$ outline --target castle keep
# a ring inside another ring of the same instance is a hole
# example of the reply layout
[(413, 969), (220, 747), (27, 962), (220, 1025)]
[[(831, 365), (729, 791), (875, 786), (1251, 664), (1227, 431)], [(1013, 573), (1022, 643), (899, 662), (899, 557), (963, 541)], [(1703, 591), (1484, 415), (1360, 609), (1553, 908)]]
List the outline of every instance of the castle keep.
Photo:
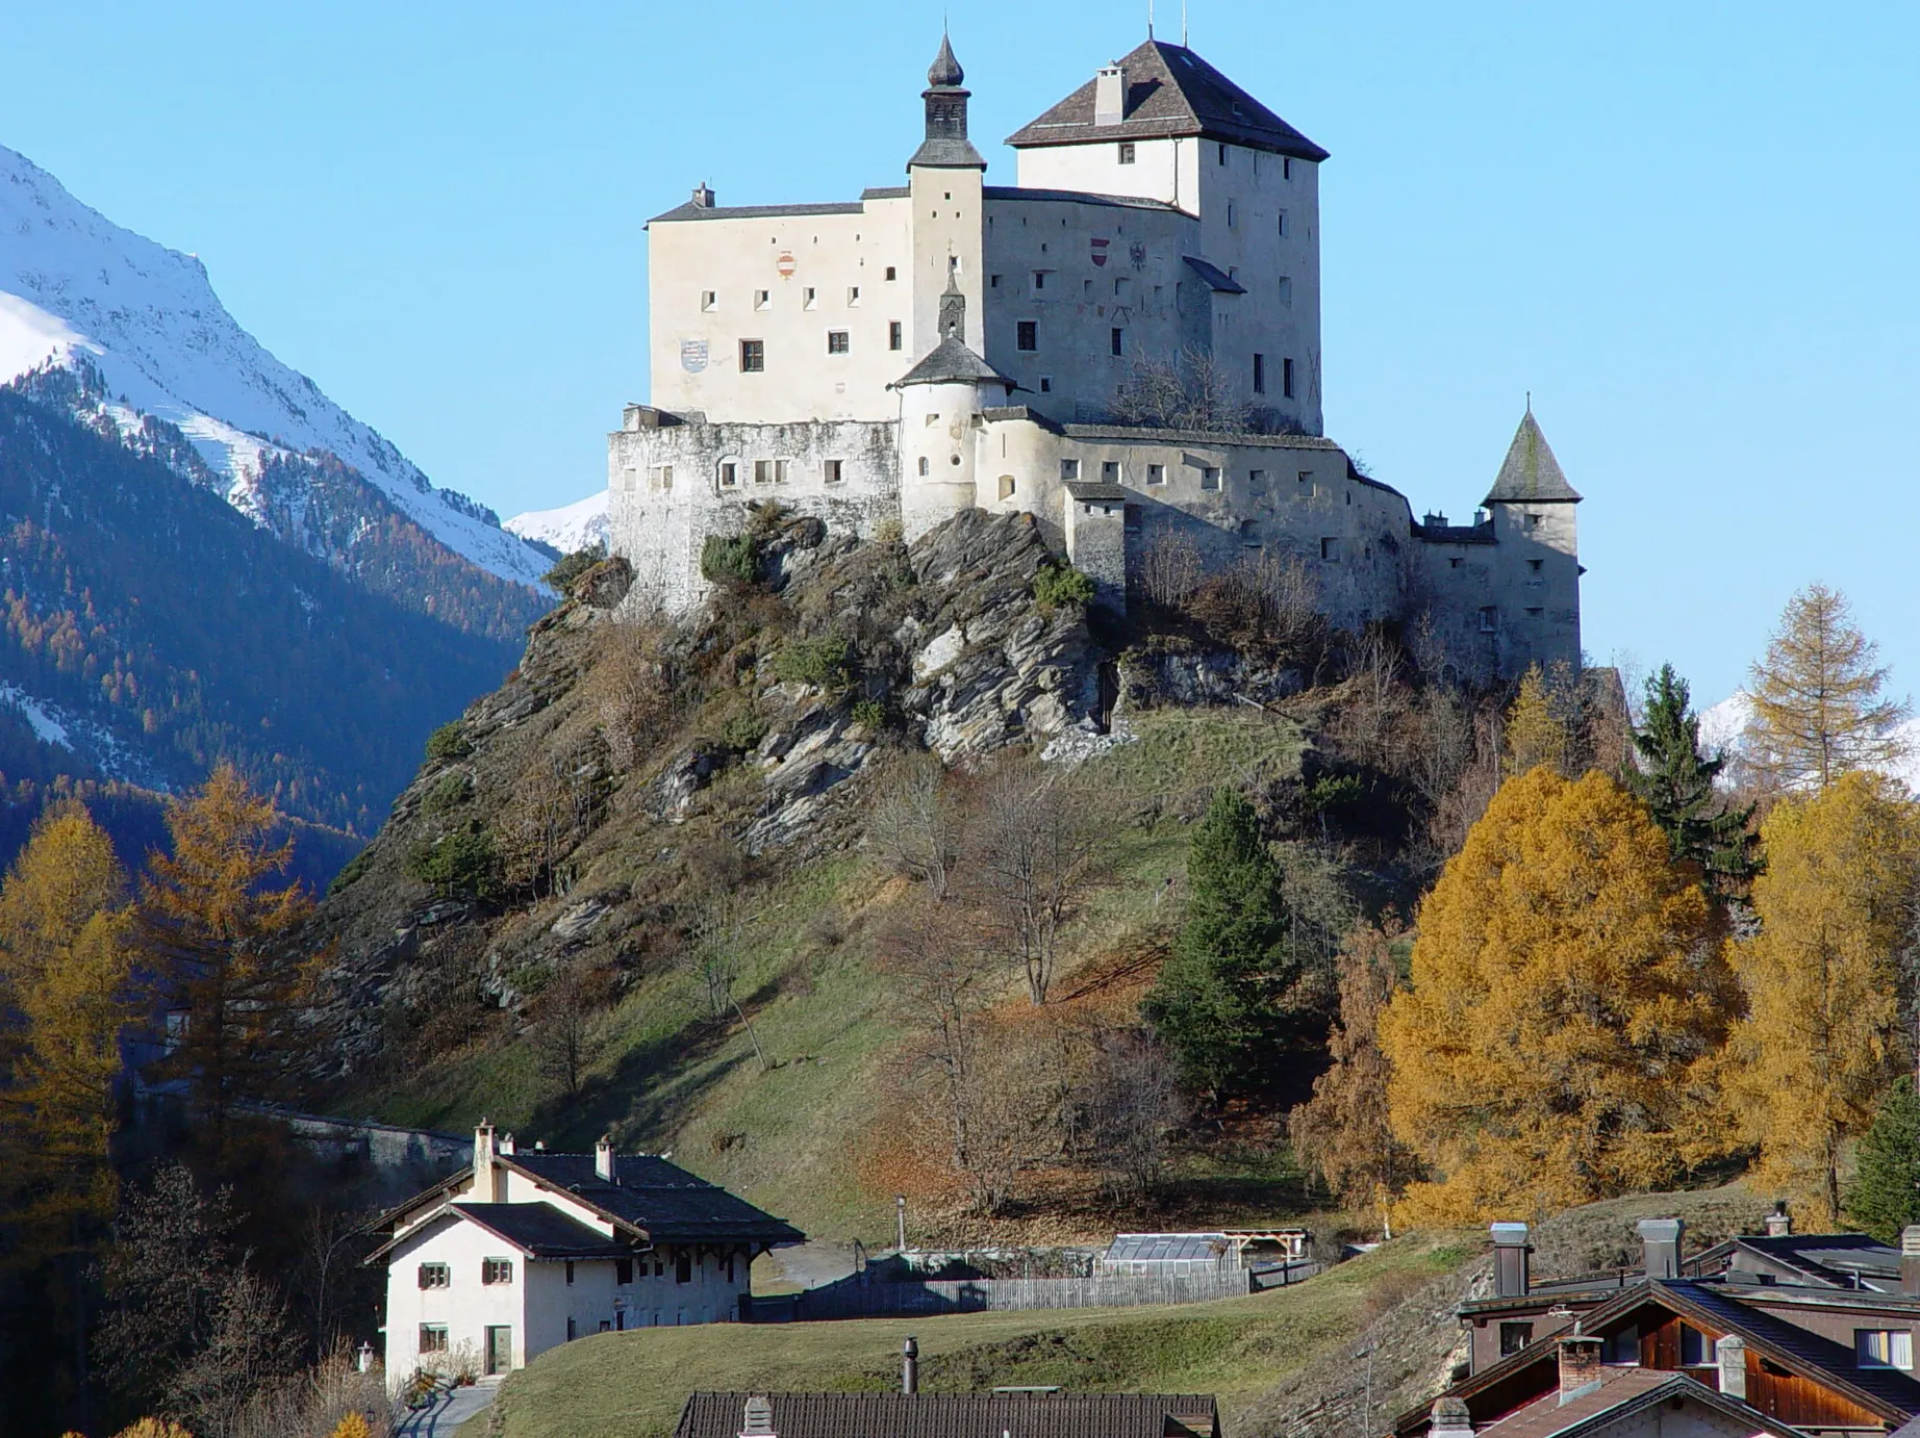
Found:
[[(608, 449), (613, 549), (633, 563), (637, 587), (682, 611), (705, 595), (700, 553), (708, 535), (739, 533), (766, 499), (864, 536), (893, 521), (910, 540), (963, 509), (1029, 513), (1118, 611), (1156, 546), (1177, 544), (1212, 567), (1282, 555), (1310, 569), (1325, 613), (1339, 625), (1428, 617), (1464, 673), (1511, 676), (1535, 661), (1580, 660), (1575, 494), (1529, 411), (1474, 522), (1415, 517), (1400, 492), (1358, 472), (1340, 446), (1323, 437), (1317, 175), (1328, 154), (1189, 49), (1150, 39), (1012, 135), (1018, 184), (987, 186), (987, 163), (969, 140), (965, 75), (944, 37), (924, 91), (925, 129), (902, 186), (868, 189), (857, 202), (721, 207), (707, 186), (648, 224), (653, 404), (628, 406)], [(1180, 394), (1171, 410), (1144, 415), (1139, 396), (1155, 387)]]

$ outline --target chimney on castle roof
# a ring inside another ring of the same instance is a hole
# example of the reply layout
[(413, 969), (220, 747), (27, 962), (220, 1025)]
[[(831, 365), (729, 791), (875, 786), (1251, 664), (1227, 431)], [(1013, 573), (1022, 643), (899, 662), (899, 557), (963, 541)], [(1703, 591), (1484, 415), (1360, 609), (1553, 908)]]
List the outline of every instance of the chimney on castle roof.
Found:
[(1126, 75), (1124, 66), (1117, 61), (1097, 71), (1094, 112), (1095, 126), (1119, 125), (1125, 119)]
[(691, 202), (696, 208), (713, 208), (715, 204), (715, 193), (704, 181), (693, 188)]
[(607, 1134), (597, 1140), (595, 1148), (595, 1173), (601, 1180), (611, 1183), (617, 1182), (615, 1175), (615, 1159), (611, 1135)]

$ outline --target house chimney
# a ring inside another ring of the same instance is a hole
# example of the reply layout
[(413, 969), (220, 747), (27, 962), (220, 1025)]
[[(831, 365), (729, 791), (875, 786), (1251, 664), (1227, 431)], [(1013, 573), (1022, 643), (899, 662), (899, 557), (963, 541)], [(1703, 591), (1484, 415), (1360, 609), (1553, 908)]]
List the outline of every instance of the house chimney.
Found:
[(1559, 1403), (1563, 1405), (1597, 1389), (1603, 1377), (1602, 1361), (1604, 1344), (1600, 1337), (1582, 1334), (1577, 1331), (1558, 1340), (1559, 1376)]
[(1431, 1409), (1430, 1438), (1470, 1438), (1474, 1431), (1468, 1407), (1461, 1398), (1450, 1396), (1443, 1396), (1435, 1401)]
[(1792, 1236), (1792, 1219), (1784, 1201), (1777, 1201), (1773, 1212), (1769, 1213), (1765, 1219), (1765, 1235), (1773, 1239)]
[(1528, 1226), (1525, 1222), (1497, 1222), (1490, 1225), (1495, 1257), (1495, 1297), (1525, 1297), (1530, 1289)]
[(902, 1393), (908, 1396), (917, 1396), (919, 1383), (918, 1362), (919, 1352), (916, 1337), (908, 1336), (903, 1346)]
[(715, 204), (715, 193), (704, 181), (693, 189), (691, 203), (697, 208), (713, 208)]
[(497, 1143), (497, 1151), (500, 1155), (510, 1157), (515, 1155), (516, 1151), (514, 1136), (510, 1133), (501, 1137)]
[(1101, 127), (1118, 125), (1124, 120), (1126, 91), (1126, 74), (1123, 66), (1115, 62), (1097, 71), (1094, 113), (1094, 124)]
[(1745, 1400), (1747, 1393), (1746, 1353), (1744, 1340), (1737, 1336), (1727, 1335), (1717, 1340), (1716, 1357), (1719, 1373), (1719, 1391), (1724, 1395)]
[(611, 1134), (602, 1136), (595, 1144), (595, 1171), (597, 1176), (604, 1181), (611, 1183), (617, 1182), (615, 1175), (615, 1159)]
[(1645, 1276), (1650, 1279), (1671, 1279), (1680, 1276), (1680, 1250), (1684, 1224), (1682, 1220), (1676, 1219), (1643, 1219), (1638, 1222), (1637, 1229), (1643, 1245)]
[(495, 1162), (495, 1139), (493, 1126), (483, 1117), (475, 1132), (473, 1151), (473, 1168), (472, 1201), (490, 1203), (499, 1202), (498, 1185), (498, 1172)]
[(744, 1406), (743, 1421), (738, 1438), (777, 1438), (773, 1424), (770, 1401), (765, 1395), (749, 1395)]
[(1903, 1231), (1901, 1237), (1901, 1279), (1900, 1290), (1903, 1295), (1920, 1297), (1920, 1225), (1909, 1225)]

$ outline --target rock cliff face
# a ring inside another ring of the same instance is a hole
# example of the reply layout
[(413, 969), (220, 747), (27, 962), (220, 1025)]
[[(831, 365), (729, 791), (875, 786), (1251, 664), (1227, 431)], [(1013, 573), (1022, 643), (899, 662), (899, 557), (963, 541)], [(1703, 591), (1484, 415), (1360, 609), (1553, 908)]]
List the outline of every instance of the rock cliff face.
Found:
[[(1032, 595), (1036, 574), (1053, 560), (1032, 518), (968, 512), (907, 546), (828, 537), (817, 521), (768, 518), (755, 548), (756, 580), (721, 597), (699, 620), (673, 627), (638, 608), (623, 561), (609, 560), (579, 578), (568, 601), (533, 628), (524, 660), (503, 687), (472, 705), (396, 802), (388, 822), (323, 903), (308, 941), (332, 944), (330, 1077), (350, 1081), (378, 1065), (391, 1034), (420, 1034), (429, 1047), (459, 1040), (460, 1015), (480, 1002), (511, 1009), (564, 959), (613, 973), (643, 967), (690, 863), (717, 842), (763, 865), (799, 864), (857, 841), (859, 796), (878, 759), (925, 746), (950, 763), (1102, 728), (1102, 656), (1077, 605), (1043, 612)], [(423, 860), (437, 852), (449, 858), (436, 872)]]

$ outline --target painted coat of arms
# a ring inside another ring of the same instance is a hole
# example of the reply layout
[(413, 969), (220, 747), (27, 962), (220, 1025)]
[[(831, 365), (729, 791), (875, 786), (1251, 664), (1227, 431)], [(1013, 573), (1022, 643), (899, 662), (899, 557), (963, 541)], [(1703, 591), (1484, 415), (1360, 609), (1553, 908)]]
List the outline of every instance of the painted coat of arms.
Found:
[(1091, 237), (1090, 242), (1092, 263), (1097, 267), (1104, 267), (1107, 262), (1111, 240), (1106, 237)]
[(685, 371), (696, 374), (703, 372), (709, 365), (709, 350), (708, 343), (705, 339), (691, 340), (682, 340), (680, 348), (680, 363)]

